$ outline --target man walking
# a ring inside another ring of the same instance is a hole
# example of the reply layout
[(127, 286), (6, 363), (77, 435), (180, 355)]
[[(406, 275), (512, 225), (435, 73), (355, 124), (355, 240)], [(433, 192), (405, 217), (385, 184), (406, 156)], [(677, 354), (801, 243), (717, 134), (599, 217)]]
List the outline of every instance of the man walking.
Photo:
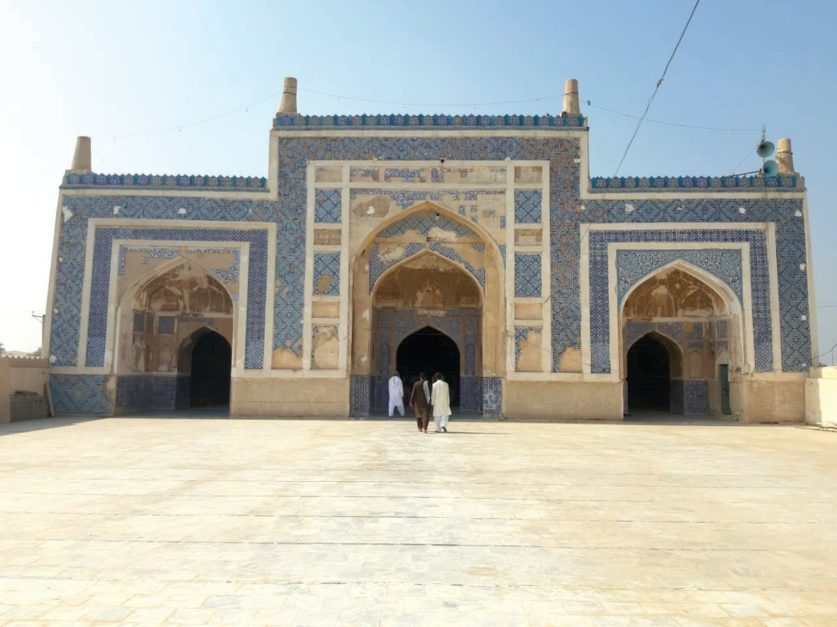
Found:
[(394, 408), (398, 408), (399, 414), (403, 417), (405, 414), (403, 399), (404, 393), (403, 384), (397, 371), (396, 370), (388, 382), (389, 403), (388, 406), (388, 416), (392, 417), (394, 412)]
[(434, 381), (432, 388), (431, 396), (432, 410), (436, 425), (436, 432), (447, 432), (447, 424), (451, 414), (449, 386), (444, 380), (443, 376), (439, 371), (433, 377)]
[(429, 421), (429, 411), (431, 395), (430, 389), (425, 372), (419, 373), (419, 380), (413, 385), (409, 402), (410, 407), (414, 410), (417, 424), (419, 432), (427, 433), (427, 429)]

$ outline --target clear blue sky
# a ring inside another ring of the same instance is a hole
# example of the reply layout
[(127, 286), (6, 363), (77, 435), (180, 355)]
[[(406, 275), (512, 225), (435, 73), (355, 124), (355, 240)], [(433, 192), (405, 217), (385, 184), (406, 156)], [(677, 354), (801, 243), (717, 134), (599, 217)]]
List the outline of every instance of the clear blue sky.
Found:
[[(285, 74), (300, 78), (299, 108), (302, 114), (420, 112), (530, 113), (561, 112), (561, 98), (534, 99), (561, 94), (565, 78), (579, 78), (582, 101), (633, 114), (641, 113), (693, 5), (693, 0), (585, 2), (438, 1), (202, 2), (171, 1), (109, 2), (0, 0), (0, 165), (5, 181), (0, 213), (2, 292), (0, 303), (0, 340), (7, 349), (32, 350), (40, 344), (39, 324), (29, 314), (44, 311), (58, 187), (71, 158), (75, 135), (92, 135), (94, 170), (101, 172), (125, 172), (266, 175), (268, 134)], [(792, 137), (797, 169), (805, 176), (809, 190), (821, 350), (837, 342), (835, 178), (837, 149), (833, 104), (837, 101), (837, 2), (702, 1), (649, 114), (649, 118), (698, 126), (753, 129), (766, 123), (769, 138)], [(716, 132), (645, 123), (620, 173), (641, 175), (724, 174), (757, 168), (758, 131)], [(634, 127), (634, 120), (583, 105), (590, 122), (591, 174), (612, 175)], [(395, 105), (321, 96), (305, 89), (373, 100), (415, 103), (476, 103), (528, 99), (518, 104), (457, 107)], [(259, 101), (247, 110), (200, 124), (190, 124)]]

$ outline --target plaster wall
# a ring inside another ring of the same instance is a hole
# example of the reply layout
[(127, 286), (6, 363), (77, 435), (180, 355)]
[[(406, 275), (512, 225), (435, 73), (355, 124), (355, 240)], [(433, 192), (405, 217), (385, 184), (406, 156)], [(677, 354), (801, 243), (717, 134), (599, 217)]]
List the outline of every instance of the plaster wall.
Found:
[(275, 417), (345, 417), (349, 415), (349, 378), (314, 379), (301, 377), (293, 379), (259, 378), (232, 378), (230, 417), (264, 416)]
[[(15, 420), (39, 417), (45, 417), (46, 401), (44, 397), (48, 364), (46, 359), (34, 358), (22, 358), (0, 357), (0, 423), (6, 423)], [(38, 401), (34, 403), (14, 402), (14, 392), (23, 392), (39, 395), (39, 399), (30, 398)]]
[(604, 382), (588, 381), (566, 382), (540, 382), (506, 381), (504, 385), (504, 416), (509, 419), (570, 420), (623, 420), (623, 386), (621, 382)]
[(828, 427), (837, 427), (837, 367), (828, 367), (812, 369), (811, 375), (805, 382), (805, 421), (810, 424)]
[(731, 383), (731, 388), (737, 388), (737, 392), (732, 397), (740, 399), (740, 406), (733, 405), (733, 412), (737, 413), (741, 422), (750, 423), (783, 423), (804, 422), (806, 413), (806, 383), (805, 374), (742, 377)]

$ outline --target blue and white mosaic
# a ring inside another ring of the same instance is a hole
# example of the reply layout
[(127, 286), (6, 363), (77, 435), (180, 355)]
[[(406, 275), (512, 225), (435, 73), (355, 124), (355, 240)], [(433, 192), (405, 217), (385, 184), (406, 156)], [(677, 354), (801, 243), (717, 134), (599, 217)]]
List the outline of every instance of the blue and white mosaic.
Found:
[(517, 190), (515, 193), (515, 221), (518, 223), (540, 223), (542, 211), (542, 194), (540, 190)]
[[(589, 238), (591, 371), (595, 373), (607, 373), (611, 371), (609, 352), (610, 337), (609, 328), (609, 304), (610, 296), (608, 288), (607, 251), (609, 242), (678, 242), (695, 241), (705, 243), (709, 246), (716, 242), (749, 242), (751, 251), (750, 266), (755, 362), (756, 371), (772, 371), (772, 331), (770, 317), (769, 276), (767, 264), (766, 241), (764, 232), (759, 230), (662, 230), (658, 231), (638, 230), (634, 231), (591, 231)], [(635, 277), (633, 282), (619, 283), (620, 294), (624, 294), (635, 282), (660, 267), (659, 262), (666, 263), (676, 258), (666, 254), (660, 256), (651, 255), (627, 256), (632, 264), (626, 270), (627, 276)], [(717, 262), (708, 258), (714, 253), (722, 253), (717, 249), (706, 248), (701, 255), (693, 255), (690, 259), (711, 273), (713, 269), (724, 275), (716, 278), (725, 282), (730, 277), (739, 284), (737, 294), (741, 293), (740, 282), (741, 271), (725, 268), (721, 271)], [(736, 292), (734, 285), (729, 288)]]
[(693, 250), (687, 249), (661, 250), (617, 250), (618, 302), (621, 303), (627, 291), (645, 276), (674, 261), (683, 261), (702, 269), (722, 280), (738, 297), (739, 303), (743, 303), (743, 291), (741, 265), (741, 254), (739, 250), (710, 249)]
[(86, 350), (85, 366), (103, 366), (106, 340), (108, 303), (110, 284), (110, 253), (113, 241), (118, 239), (181, 241), (218, 241), (222, 242), (241, 241), (250, 243), (250, 261), (248, 286), (245, 362), (245, 368), (262, 368), (264, 355), (263, 339), (264, 335), (264, 316), (266, 277), (267, 237), (264, 230), (244, 230), (196, 228), (148, 227), (100, 227), (95, 231), (93, 262), (88, 323), (88, 342)]
[(313, 293), (320, 295), (339, 295), (340, 291), (340, 252), (319, 252), (314, 254)]
[(541, 293), (542, 276), (541, 271), (541, 255), (536, 253), (520, 253), (516, 252), (514, 257), (515, 297), (539, 297)]
[(317, 189), (315, 193), (315, 208), (314, 215), (316, 223), (340, 223), (342, 219), (341, 198), (342, 193), (340, 189)]
[(481, 287), (485, 288), (485, 269), (474, 265), (462, 257), (456, 249), (456, 245), (447, 245), (438, 243), (424, 244), (415, 242), (404, 245), (404, 255), (396, 259), (384, 258), (382, 254), (382, 244), (376, 243), (371, 246), (370, 251), (369, 291), (371, 292), (378, 280), (389, 268), (411, 258), (420, 253), (427, 250), (433, 251), (441, 256), (459, 263), (474, 277)]
[[(396, 237), (408, 232), (413, 231), (425, 237), (429, 235), (431, 230), (438, 231), (438, 230), (455, 233), (457, 237), (480, 237), (477, 233), (466, 224), (442, 214), (438, 215), (433, 212), (418, 212), (410, 215), (382, 229), (378, 235), (379, 238), (387, 238)], [(409, 203), (408, 207), (415, 203)]]

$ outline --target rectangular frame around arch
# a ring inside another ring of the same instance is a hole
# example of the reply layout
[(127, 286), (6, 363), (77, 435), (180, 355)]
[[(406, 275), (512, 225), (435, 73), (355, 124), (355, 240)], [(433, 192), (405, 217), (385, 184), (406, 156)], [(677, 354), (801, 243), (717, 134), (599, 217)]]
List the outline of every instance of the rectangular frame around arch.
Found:
[[(581, 322), (583, 371), (586, 375), (613, 380), (619, 380), (619, 334), (618, 305), (615, 301), (617, 277), (615, 263), (616, 252), (619, 248), (638, 250), (669, 249), (708, 249), (732, 246), (742, 250), (742, 277), (745, 283), (745, 301), (742, 305), (742, 316), (744, 325), (745, 359), (752, 370), (756, 365), (753, 329), (756, 322), (770, 325), (771, 343), (768, 359), (773, 362), (768, 370), (781, 371), (781, 336), (775, 230), (771, 223), (721, 223), (703, 224), (681, 223), (639, 224), (588, 224), (580, 224), (581, 233), (580, 262), (579, 272), (582, 318)], [(591, 280), (607, 286), (608, 294), (608, 359), (607, 372), (594, 373), (591, 331), (592, 311)], [(763, 297), (769, 302), (770, 312), (768, 321), (753, 321), (751, 305), (753, 293), (750, 272), (750, 242), (741, 231), (759, 231), (764, 234), (764, 244), (769, 285), (754, 287), (765, 291)], [(593, 234), (611, 232), (613, 239), (607, 241), (608, 258), (605, 267), (605, 276), (591, 277), (590, 238)], [(733, 241), (725, 242), (703, 236), (708, 231), (719, 234), (725, 231), (735, 233)], [(649, 236), (631, 237), (625, 231), (648, 232)], [(674, 239), (669, 235), (672, 231), (683, 232)]]

